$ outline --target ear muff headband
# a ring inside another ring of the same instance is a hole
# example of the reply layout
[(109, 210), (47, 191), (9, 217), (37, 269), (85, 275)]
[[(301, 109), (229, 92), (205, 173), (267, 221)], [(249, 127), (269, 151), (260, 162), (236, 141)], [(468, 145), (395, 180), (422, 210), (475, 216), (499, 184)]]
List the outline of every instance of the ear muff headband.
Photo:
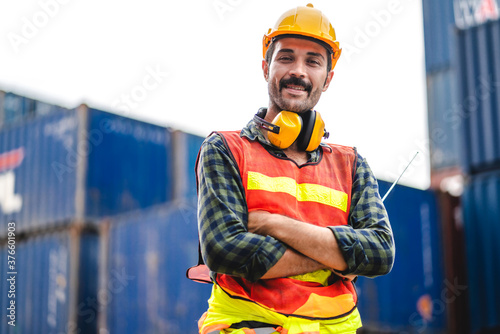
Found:
[(261, 118), (258, 114), (254, 116), (254, 121), (262, 128), (269, 131), (268, 138), (272, 145), (281, 149), (285, 149), (289, 147), (296, 141), (300, 150), (313, 151), (319, 146), (323, 137), (328, 138), (329, 133), (325, 131), (325, 125), (319, 113), (313, 110), (300, 114), (288, 111), (282, 111), (275, 117), (272, 123), (268, 122)]

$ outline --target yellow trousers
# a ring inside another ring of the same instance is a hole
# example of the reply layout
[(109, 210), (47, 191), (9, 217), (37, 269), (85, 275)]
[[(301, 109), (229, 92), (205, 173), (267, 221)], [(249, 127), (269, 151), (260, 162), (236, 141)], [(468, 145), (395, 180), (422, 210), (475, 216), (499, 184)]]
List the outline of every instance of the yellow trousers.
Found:
[(282, 315), (260, 306), (255, 303), (243, 300), (231, 298), (218, 286), (214, 284), (209, 302), (209, 308), (200, 319), (198, 324), (199, 326), (200, 334), (210, 334), (214, 333), (227, 334), (252, 334), (256, 332), (248, 328), (238, 329), (230, 329), (231, 324), (238, 323), (244, 321), (257, 321), (265, 323), (277, 324), (275, 334), (327, 334), (356, 333), (356, 329), (362, 326), (361, 319), (357, 308), (348, 316), (332, 320), (310, 320)]

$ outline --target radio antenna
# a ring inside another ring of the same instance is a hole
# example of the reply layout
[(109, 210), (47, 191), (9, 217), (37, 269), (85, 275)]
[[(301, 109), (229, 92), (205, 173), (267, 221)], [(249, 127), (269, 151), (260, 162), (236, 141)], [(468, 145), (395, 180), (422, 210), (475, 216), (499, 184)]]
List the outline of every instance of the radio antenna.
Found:
[(382, 199), (382, 202), (386, 199), (389, 194), (398, 182), (408, 168), (411, 164), (418, 154), (419, 152), (417, 151), (413, 157), (402, 172), (396, 180), (391, 186), (387, 192)]

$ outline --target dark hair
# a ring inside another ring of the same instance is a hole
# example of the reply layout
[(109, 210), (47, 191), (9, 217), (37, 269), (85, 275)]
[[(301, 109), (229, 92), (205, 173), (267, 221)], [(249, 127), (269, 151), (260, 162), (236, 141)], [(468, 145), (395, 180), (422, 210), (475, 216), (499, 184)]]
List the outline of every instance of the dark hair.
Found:
[(265, 60), (270, 66), (275, 47), (276, 46), (275, 42), (282, 38), (288, 37), (299, 38), (313, 41), (321, 45), (326, 49), (327, 53), (327, 73), (329, 73), (332, 68), (332, 58), (331, 56), (333, 52), (330, 46), (324, 42), (320, 40), (310, 37), (301, 35), (289, 34), (282, 34), (284, 35), (279, 35), (273, 38), (269, 47), (266, 52)]

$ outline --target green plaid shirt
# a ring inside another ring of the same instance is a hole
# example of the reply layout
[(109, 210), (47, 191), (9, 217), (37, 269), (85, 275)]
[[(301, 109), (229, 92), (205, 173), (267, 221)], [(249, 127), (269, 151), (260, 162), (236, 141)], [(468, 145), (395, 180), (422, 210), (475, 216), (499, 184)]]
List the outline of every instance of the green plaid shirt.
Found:
[[(273, 237), (254, 234), (247, 231), (248, 212), (243, 185), (238, 168), (219, 135), (215, 134), (207, 137), (200, 150), (198, 184), (198, 218), (202, 258), (212, 272), (221, 273), (243, 277), (251, 281), (256, 281), (276, 263), (284, 253), (287, 246)], [(352, 195), (348, 226), (329, 226), (335, 236), (349, 268), (342, 274), (352, 274), (373, 277), (389, 273), (394, 262), (395, 250), (392, 232), (387, 213), (379, 195), (377, 182), (366, 160), (358, 154), (356, 169), (352, 190)], [(272, 154), (279, 157), (286, 157), (283, 151), (270, 145), (252, 119), (241, 132), (241, 136), (245, 136), (250, 140), (257, 140)], [(309, 162), (315, 162), (319, 159), (321, 146), (309, 154)]]

